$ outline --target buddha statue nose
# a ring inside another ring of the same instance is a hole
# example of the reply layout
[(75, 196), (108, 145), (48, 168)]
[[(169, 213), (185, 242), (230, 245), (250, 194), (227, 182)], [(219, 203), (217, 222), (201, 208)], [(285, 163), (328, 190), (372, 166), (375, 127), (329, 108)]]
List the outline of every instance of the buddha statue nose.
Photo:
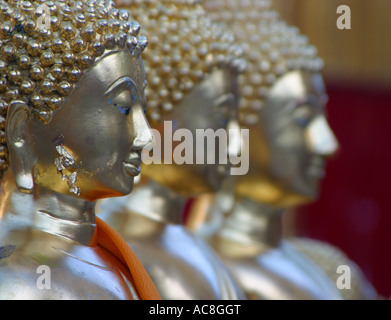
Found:
[(313, 119), (306, 129), (306, 137), (307, 145), (310, 151), (316, 154), (324, 156), (330, 156), (334, 155), (337, 151), (339, 147), (338, 142), (324, 115), (319, 115)]
[(136, 107), (134, 112), (133, 113), (133, 117), (136, 118), (134, 122), (136, 124), (134, 128), (135, 138), (133, 142), (133, 149), (136, 150), (141, 151), (147, 146), (151, 145), (153, 141), (153, 133), (146, 118), (142, 108), (141, 106), (137, 107)]

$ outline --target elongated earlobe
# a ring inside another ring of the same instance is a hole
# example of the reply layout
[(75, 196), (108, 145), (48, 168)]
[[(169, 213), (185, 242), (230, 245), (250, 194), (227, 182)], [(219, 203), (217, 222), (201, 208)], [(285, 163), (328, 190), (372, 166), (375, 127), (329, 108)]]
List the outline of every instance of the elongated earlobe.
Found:
[(23, 101), (15, 101), (10, 104), (6, 125), (6, 140), (9, 153), (9, 157), (10, 169), (13, 171), (16, 183), (20, 192), (30, 193), (34, 190), (33, 171), (33, 167), (36, 162), (36, 158), (32, 150), (32, 146), (27, 129), (27, 123), (30, 114), (28, 106)]

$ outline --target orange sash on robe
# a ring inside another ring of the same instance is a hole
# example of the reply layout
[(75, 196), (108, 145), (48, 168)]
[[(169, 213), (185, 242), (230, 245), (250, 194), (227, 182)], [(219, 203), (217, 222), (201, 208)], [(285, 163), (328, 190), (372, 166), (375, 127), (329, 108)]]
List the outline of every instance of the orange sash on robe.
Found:
[(106, 250), (116, 257), (122, 264), (120, 267), (121, 271), (125, 274), (136, 290), (140, 299), (143, 300), (161, 300), (160, 295), (146, 270), (133, 251), (122, 237), (112, 228), (100, 218), (96, 217), (97, 235), (98, 246)]

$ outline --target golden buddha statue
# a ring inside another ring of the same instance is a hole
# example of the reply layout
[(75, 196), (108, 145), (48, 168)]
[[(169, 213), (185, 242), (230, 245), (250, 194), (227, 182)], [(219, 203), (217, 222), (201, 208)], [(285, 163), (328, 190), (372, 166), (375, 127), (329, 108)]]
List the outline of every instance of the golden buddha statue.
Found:
[[(334, 247), (308, 239), (296, 239), (289, 241), (283, 239), (282, 216), (287, 209), (313, 201), (318, 196), (318, 184), (324, 174), (325, 159), (334, 154), (338, 147), (338, 143), (326, 120), (325, 109), (327, 97), (321, 73), (323, 62), (317, 55), (317, 51), (295, 27), (287, 25), (272, 8), (270, 0), (203, 0), (204, 7), (211, 19), (233, 33), (236, 39), (241, 42), (248, 65), (247, 69), (240, 77), (240, 89), (242, 97), (239, 110), (240, 124), (250, 130), (249, 145), (243, 150), (248, 150), (250, 162), (248, 173), (227, 184), (225, 194), (216, 198), (210, 209), (217, 215), (210, 220), (209, 229), (201, 226), (198, 232), (205, 234), (241, 285), (249, 299), (363, 299), (375, 297), (374, 290), (354, 263)], [(341, 264), (350, 267), (352, 288), (339, 290), (336, 285), (339, 275), (336, 270)], [(198, 208), (205, 208), (204, 199), (198, 204)], [(205, 213), (192, 210), (194, 215)], [(224, 213), (223, 223), (219, 222)]]
[[(161, 137), (161, 142), (169, 139), (172, 145), (165, 144), (159, 159), (147, 165), (143, 160), (142, 166), (143, 178), (130, 197), (106, 199), (99, 204), (99, 216), (114, 228), (134, 249), (153, 280), (163, 299), (237, 299), (245, 297), (220, 259), (206, 242), (189, 231), (182, 223), (183, 209), (189, 196), (218, 190), (229, 169), (227, 164), (209, 164), (193, 163), (193, 158), (183, 163), (174, 159), (181, 141), (172, 138), (179, 129), (186, 129), (190, 136), (195, 137), (198, 130), (207, 129), (216, 130), (237, 127), (237, 78), (244, 64), (241, 58), (241, 51), (235, 44), (232, 37), (206, 19), (204, 9), (195, 1), (185, 1), (173, 0), (149, 1), (117, 1), (117, 5), (129, 9), (141, 23), (149, 35), (149, 45), (143, 57), (147, 73), (148, 87), (147, 93), (148, 107), (148, 116), (156, 137)], [(157, 139), (153, 152), (156, 159), (156, 147), (160, 146)], [(229, 150), (234, 153), (235, 146), (230, 145)], [(216, 152), (208, 149), (201, 152)], [(193, 143), (191, 150), (197, 148)], [(227, 151), (224, 156), (228, 157)]]
[[(139, 35), (140, 25), (131, 20), (127, 11), (116, 9), (112, 1), (16, 1), (0, 1), (0, 51), (1, 161), (0, 214), (0, 299), (142, 299), (159, 297), (148, 276), (134, 256), (124, 256), (128, 250), (110, 227), (95, 220), (95, 201), (101, 198), (128, 194), (132, 190), (136, 169), (134, 159), (140, 159), (142, 150), (153, 138), (144, 114), (146, 104), (144, 95), (145, 77), (141, 55), (147, 43), (146, 37)], [(127, 263), (129, 257), (134, 260)]]

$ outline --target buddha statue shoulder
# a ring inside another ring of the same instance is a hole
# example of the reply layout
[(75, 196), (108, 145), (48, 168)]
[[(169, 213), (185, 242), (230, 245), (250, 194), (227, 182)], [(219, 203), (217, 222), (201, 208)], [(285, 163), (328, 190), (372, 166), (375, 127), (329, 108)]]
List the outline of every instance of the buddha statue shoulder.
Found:
[[(301, 238), (292, 238), (288, 240), (296, 249), (298, 251), (306, 256), (324, 271), (333, 282), (333, 283), (337, 284), (340, 279), (342, 289), (340, 291), (343, 298), (347, 300), (355, 300), (376, 299), (380, 298), (377, 294), (373, 287), (368, 281), (359, 266), (353, 261), (343, 252), (338, 248), (328, 243), (308, 238), (299, 237)], [(343, 272), (348, 272), (346, 280), (343, 276)]]
[(142, 185), (136, 187), (131, 197), (112, 198), (101, 201), (98, 206), (98, 216), (111, 225), (128, 243), (134, 250), (153, 280), (163, 299), (172, 300), (188, 300), (201, 299), (212, 300), (216, 299), (223, 300), (230, 300), (244, 297), (228, 270), (207, 242), (183, 226), (181, 222), (181, 214), (185, 205), (185, 198), (151, 180)]
[[(216, 231), (211, 241), (240, 283), (251, 298), (268, 299), (339, 299), (349, 297), (337, 288), (335, 281), (336, 270), (330, 271), (326, 261), (313, 255), (319, 247), (317, 242), (306, 240), (305, 251), (302, 243), (294, 245), (283, 238), (282, 216), (287, 210), (313, 201), (317, 198), (326, 160), (338, 150), (338, 142), (328, 123), (325, 111), (327, 96), (322, 74), (323, 62), (317, 55), (317, 50), (298, 29), (285, 23), (273, 8), (270, 0), (227, 1), (213, 0), (204, 0), (203, 4), (211, 19), (233, 33), (236, 39), (240, 39), (249, 68), (240, 76), (240, 92), (242, 96), (239, 111), (239, 119), (242, 126), (250, 130), (249, 142), (242, 152), (248, 152), (250, 161), (248, 174), (237, 177), (232, 195), (233, 203), (220, 229)], [(361, 297), (373, 298), (371, 287), (370, 283), (363, 277), (357, 280), (363, 290)], [(342, 253), (337, 255), (333, 265), (346, 263), (346, 257)], [(332, 251), (323, 250), (325, 257)]]
[[(353, 300), (372, 299), (378, 298), (375, 291), (362, 272), (355, 263), (346, 256), (341, 250), (326, 243), (306, 238), (284, 238), (282, 224), (283, 210), (274, 208), (254, 201), (248, 198), (242, 198), (235, 202), (234, 206), (224, 219), (221, 227), (208, 239), (221, 256), (232, 272), (239, 280), (249, 299), (286, 299), (290, 300), (305, 299), (349, 299)], [(348, 267), (348, 273), (341, 276), (341, 267), (344, 273)]]
[(151, 283), (149, 278), (135, 280), (131, 270), (101, 242), (102, 234), (109, 242), (112, 230), (95, 219), (95, 203), (100, 198), (125, 195), (131, 192), (135, 175), (131, 159), (141, 156), (141, 149), (153, 139), (144, 113), (145, 105), (145, 76), (141, 54), (147, 43), (146, 38), (138, 34), (140, 26), (131, 20), (127, 11), (116, 9), (112, 1), (0, 1), (1, 24), (0, 29), (1, 50), (0, 67), (1, 148), (0, 213), (0, 299), (143, 299), (144, 295), (135, 284), (139, 280)]
[[(148, 108), (147, 116), (155, 135), (155, 145), (152, 156), (145, 157), (142, 164), (142, 181), (136, 187), (131, 197), (120, 199), (106, 199), (99, 204), (99, 216), (116, 229), (135, 251), (153, 279), (163, 299), (239, 299), (245, 297), (226, 267), (208, 243), (188, 230), (182, 223), (184, 207), (188, 198), (196, 194), (212, 192), (218, 190), (229, 169), (228, 164), (218, 164), (195, 163), (194, 159), (196, 144), (190, 137), (196, 137), (196, 130), (212, 130), (225, 129), (229, 126), (238, 126), (236, 117), (237, 107), (237, 78), (243, 64), (240, 50), (233, 41), (232, 37), (205, 18), (205, 12), (197, 1), (173, 1), (118, 1), (118, 4), (131, 11), (150, 35), (148, 49), (143, 57), (147, 73), (148, 86), (147, 91)], [(181, 139), (173, 138), (179, 134), (181, 128), (187, 141), (185, 149), (190, 152), (184, 155), (180, 153)], [(214, 149), (203, 149), (203, 154), (219, 152)]]

